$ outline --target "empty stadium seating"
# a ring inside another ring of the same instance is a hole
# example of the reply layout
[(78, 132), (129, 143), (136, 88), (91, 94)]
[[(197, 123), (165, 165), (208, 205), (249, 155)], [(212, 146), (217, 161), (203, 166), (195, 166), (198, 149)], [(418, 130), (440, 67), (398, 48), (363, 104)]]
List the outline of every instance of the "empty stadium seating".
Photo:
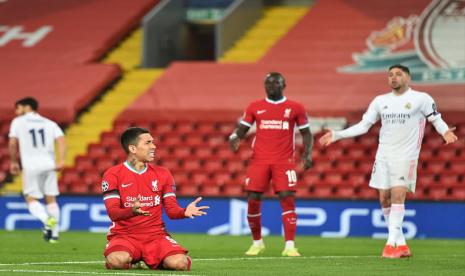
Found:
[[(221, 129), (233, 129), (231, 121), (202, 122), (193, 120), (188, 123), (184, 121), (167, 123), (162, 121), (144, 125), (153, 130), (153, 136), (162, 138), (157, 143), (157, 164), (170, 169), (175, 179), (179, 196), (199, 196), (222, 197), (227, 196), (240, 197), (245, 196), (243, 189), (247, 161), (251, 153), (249, 146), (252, 137), (247, 138), (237, 154), (231, 151), (227, 143), (227, 132)], [(378, 199), (377, 191), (368, 186), (374, 159), (373, 143), (377, 143), (376, 139), (368, 138), (364, 144), (355, 139), (325, 149), (316, 143), (314, 150), (317, 154), (314, 160), (314, 167), (308, 171), (298, 170), (299, 185), (296, 190), (298, 198), (321, 199), (327, 198), (340, 199)], [(419, 166), (416, 193), (407, 195), (410, 200), (462, 200), (465, 196), (465, 163), (458, 153), (459, 149), (436, 144), (433, 146), (424, 148), (422, 158)], [(64, 192), (82, 194), (100, 192), (100, 178), (103, 171), (115, 164), (124, 160), (125, 154), (118, 143), (119, 134), (115, 132), (123, 125), (128, 126), (132, 124), (115, 121), (113, 130), (102, 134), (99, 143), (89, 145), (87, 155), (77, 157), (75, 167), (65, 169), (60, 180), (61, 186)], [(297, 144), (297, 152), (301, 153), (303, 147)], [(427, 133), (428, 138), (437, 134)], [(158, 135), (157, 128), (164, 134)], [(272, 196), (269, 190), (265, 195)], [(443, 149), (448, 152), (441, 155)], [(136, 121), (131, 125), (138, 125)]]

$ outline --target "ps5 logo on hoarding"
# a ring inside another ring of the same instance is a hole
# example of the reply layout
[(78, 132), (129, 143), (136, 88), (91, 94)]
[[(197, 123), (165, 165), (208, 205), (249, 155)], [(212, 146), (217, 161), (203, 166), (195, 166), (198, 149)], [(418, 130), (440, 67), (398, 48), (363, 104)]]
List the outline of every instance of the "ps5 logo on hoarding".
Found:
[(385, 72), (389, 65), (400, 63), (410, 67), (412, 74), (412, 81), (418, 84), (426, 84), (465, 83), (465, 0), (433, 0), (423, 11), (420, 16), (412, 15), (406, 18), (396, 17), (390, 20), (382, 30), (372, 32), (366, 40), (368, 49), (361, 53), (354, 53), (352, 57), (356, 64), (339, 67), (338, 71), (342, 73), (356, 73)]

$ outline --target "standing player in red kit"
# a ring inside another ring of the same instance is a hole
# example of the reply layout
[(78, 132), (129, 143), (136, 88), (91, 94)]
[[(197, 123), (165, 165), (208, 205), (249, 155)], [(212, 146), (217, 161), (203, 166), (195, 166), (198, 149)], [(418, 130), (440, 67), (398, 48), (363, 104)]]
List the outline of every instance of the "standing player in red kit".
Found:
[(106, 268), (111, 269), (129, 269), (131, 265), (143, 260), (146, 265), (152, 269), (190, 270), (191, 260), (187, 255), (188, 251), (180, 245), (167, 233), (162, 218), (162, 206), (169, 218), (174, 219), (192, 218), (206, 214), (203, 210), (209, 208), (205, 206), (197, 207), (196, 205), (202, 198), (197, 198), (184, 209), (179, 206), (175, 195), (175, 183), (171, 174), (166, 168), (153, 165), (149, 163), (155, 159), (155, 149), (154, 140), (146, 129), (134, 127), (125, 130), (121, 136), (121, 143), (128, 156), (126, 161), (107, 170), (104, 174), (102, 182), (102, 189), (107, 212), (112, 222), (107, 235), (108, 242), (104, 254), (106, 261)]
[(229, 141), (232, 150), (237, 151), (240, 143), (251, 126), (256, 122), (256, 137), (252, 144), (253, 154), (247, 170), (247, 177), (245, 181), (245, 188), (248, 198), (248, 221), (253, 237), (253, 243), (245, 255), (254, 256), (263, 252), (265, 248), (261, 235), (261, 201), (262, 195), (268, 188), (271, 180), (274, 192), (278, 194), (282, 211), (282, 221), (284, 229), (285, 245), (282, 256), (296, 257), (300, 256), (294, 242), (297, 218), (295, 211), (295, 190), (297, 183), (296, 164), (294, 156), (295, 150), (295, 127), (298, 128), (303, 138), (304, 152), (302, 157), (304, 169), (309, 169), (312, 165), (311, 153), (313, 145), (313, 137), (310, 131), (307, 115), (305, 109), (302, 104), (290, 100), (283, 96), (283, 91), (286, 86), (284, 77), (280, 73), (272, 72), (266, 75), (264, 84), (267, 96), (265, 99), (252, 102), (247, 108), (244, 115), (237, 128), (230, 136)]

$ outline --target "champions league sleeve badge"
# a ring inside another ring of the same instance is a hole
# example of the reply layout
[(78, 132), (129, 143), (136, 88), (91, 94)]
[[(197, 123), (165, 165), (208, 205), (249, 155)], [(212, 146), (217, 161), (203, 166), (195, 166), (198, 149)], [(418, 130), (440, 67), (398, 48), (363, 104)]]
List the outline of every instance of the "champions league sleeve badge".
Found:
[(353, 53), (354, 64), (340, 67), (336, 70), (341, 73), (360, 73), (385, 72), (388, 65), (397, 64), (413, 64), (411, 77), (413, 82), (419, 84), (434, 84), (465, 83), (465, 35), (465, 0), (432, 0), (419, 16), (411, 14), (408, 18), (396, 17), (390, 20), (384, 29), (371, 32), (366, 41), (367, 49), (361, 53)]

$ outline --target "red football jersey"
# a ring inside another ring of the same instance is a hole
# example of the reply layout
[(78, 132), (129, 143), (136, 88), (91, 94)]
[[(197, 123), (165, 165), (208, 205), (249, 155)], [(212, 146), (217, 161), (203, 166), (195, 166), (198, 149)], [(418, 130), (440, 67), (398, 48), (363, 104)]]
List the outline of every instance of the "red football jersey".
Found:
[[(175, 195), (175, 185), (174, 180), (170, 172), (165, 168), (148, 164), (145, 169), (139, 172), (136, 171), (126, 162), (110, 168), (104, 174), (102, 182), (102, 189), (104, 196), (104, 200), (108, 215), (112, 221), (108, 235), (119, 234), (160, 234), (165, 233), (165, 228), (162, 219), (162, 206), (164, 207), (167, 214), (170, 218), (178, 219), (184, 218), (184, 209), (178, 205)], [(143, 211), (150, 211), (151, 216), (136, 216), (132, 213), (132, 209), (134, 202), (138, 197)]]
[(268, 99), (259, 100), (251, 103), (247, 108), (240, 123), (250, 127), (256, 122), (256, 135), (252, 144), (253, 152), (252, 160), (262, 163), (268, 164), (293, 160), (295, 147), (295, 135), (294, 130), (296, 125), (300, 130), (309, 126), (308, 119), (305, 109), (302, 104), (290, 100), (285, 97), (283, 99), (275, 102)]

